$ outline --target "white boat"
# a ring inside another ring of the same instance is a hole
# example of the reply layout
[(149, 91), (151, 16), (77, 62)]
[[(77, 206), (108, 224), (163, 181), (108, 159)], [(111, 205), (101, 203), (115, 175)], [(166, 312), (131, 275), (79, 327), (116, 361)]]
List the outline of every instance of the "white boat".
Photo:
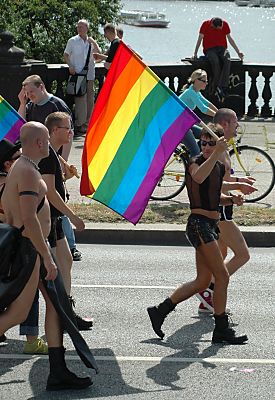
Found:
[(235, 4), (238, 6), (248, 6), (250, 2), (250, 0), (235, 0)]
[(271, 8), (275, 7), (275, 0), (235, 0), (235, 4), (239, 6), (258, 7), (263, 7), (267, 8), (271, 7)]
[(121, 13), (122, 21), (126, 24), (143, 27), (152, 27), (163, 28), (168, 27), (170, 21), (166, 19), (166, 15), (164, 13), (139, 10), (134, 10), (130, 11), (122, 10)]

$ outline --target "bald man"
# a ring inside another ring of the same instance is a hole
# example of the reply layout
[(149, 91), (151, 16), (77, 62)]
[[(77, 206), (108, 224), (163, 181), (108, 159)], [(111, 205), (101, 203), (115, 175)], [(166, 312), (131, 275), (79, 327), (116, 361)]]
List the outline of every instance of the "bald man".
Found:
[(57, 276), (57, 267), (46, 243), (46, 239), (50, 231), (50, 208), (46, 197), (47, 187), (38, 169), (38, 164), (41, 159), (49, 155), (49, 135), (48, 130), (43, 124), (36, 122), (28, 122), (21, 129), (20, 139), (22, 146), (22, 155), (14, 164), (7, 178), (4, 192), (2, 198), (2, 204), (7, 223), (20, 229), (22, 236), (17, 251), (20, 255), (20, 268), (24, 268), (29, 276), (22, 291), (18, 296), (0, 315), (0, 335), (4, 334), (7, 330), (25, 320), (30, 309), (38, 286), (42, 292), (46, 302), (46, 315), (45, 328), (49, 349), (50, 372), (47, 383), (47, 390), (78, 389), (88, 387), (92, 383), (90, 378), (79, 378), (67, 369), (64, 359), (63, 337), (58, 316), (49, 298), (44, 286), (40, 282), (40, 271), (42, 260), (44, 266), (42, 270), (46, 281), (54, 281)]

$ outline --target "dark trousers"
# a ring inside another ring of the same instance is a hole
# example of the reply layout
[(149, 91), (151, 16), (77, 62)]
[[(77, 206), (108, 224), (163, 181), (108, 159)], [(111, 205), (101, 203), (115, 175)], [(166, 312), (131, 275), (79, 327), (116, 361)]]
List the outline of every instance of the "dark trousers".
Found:
[(231, 64), (229, 51), (223, 47), (219, 46), (217, 47), (211, 48), (206, 51), (206, 55), (210, 63), (212, 71), (212, 88), (214, 92), (217, 86), (221, 88), (227, 88), (229, 84), (230, 64)]

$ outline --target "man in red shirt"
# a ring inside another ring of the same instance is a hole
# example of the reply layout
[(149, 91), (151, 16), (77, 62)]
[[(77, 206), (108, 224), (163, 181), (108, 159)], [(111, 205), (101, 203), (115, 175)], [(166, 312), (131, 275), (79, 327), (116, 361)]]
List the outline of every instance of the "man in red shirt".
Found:
[(230, 28), (227, 22), (217, 17), (208, 20), (203, 22), (200, 28), (199, 34), (194, 53), (194, 58), (197, 58), (197, 54), (202, 41), (203, 45), (203, 52), (209, 60), (212, 70), (213, 75), (212, 80), (212, 91), (217, 93), (221, 100), (226, 96), (229, 82), (230, 64), (230, 55), (227, 49), (227, 39), (242, 61), (244, 55), (238, 48), (230, 33)]

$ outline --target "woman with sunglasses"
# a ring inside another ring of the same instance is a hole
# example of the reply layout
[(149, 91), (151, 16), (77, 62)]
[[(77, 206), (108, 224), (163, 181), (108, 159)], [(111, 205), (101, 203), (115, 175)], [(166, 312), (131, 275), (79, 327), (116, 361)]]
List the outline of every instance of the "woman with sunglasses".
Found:
[[(207, 72), (201, 69), (198, 69), (193, 72), (189, 78), (187, 83), (182, 89), (182, 93), (179, 97), (192, 111), (197, 107), (203, 113), (212, 117), (215, 115), (218, 109), (200, 93), (205, 89), (208, 82), (207, 79)], [(195, 125), (186, 133), (182, 142), (186, 147), (189, 151), (191, 157), (198, 155), (200, 153), (200, 149), (197, 143), (196, 139), (200, 139), (201, 131), (202, 128), (196, 125)]]
[[(213, 294), (215, 326), (212, 337), (212, 343), (241, 344), (248, 340), (247, 335), (236, 336), (235, 331), (229, 327), (228, 317), (226, 313), (227, 289), (229, 281), (229, 274), (226, 268), (218, 243), (219, 232), (218, 228), (219, 216), (219, 205), (233, 204), (234, 196), (225, 195), (221, 193), (225, 169), (224, 165), (218, 160), (227, 148), (227, 142), (223, 136), (216, 141), (204, 128), (201, 135), (202, 153), (190, 160), (186, 175), (186, 183), (191, 211), (186, 228), (187, 237), (196, 252), (196, 265), (197, 275), (194, 280), (183, 284), (174, 291), (171, 295), (158, 305), (147, 309), (154, 332), (163, 340), (164, 334), (161, 328), (164, 321), (168, 314), (175, 309), (176, 305), (186, 300), (207, 287), (213, 275), (215, 279), (215, 285)], [(219, 136), (220, 127), (211, 124), (211, 129)]]

